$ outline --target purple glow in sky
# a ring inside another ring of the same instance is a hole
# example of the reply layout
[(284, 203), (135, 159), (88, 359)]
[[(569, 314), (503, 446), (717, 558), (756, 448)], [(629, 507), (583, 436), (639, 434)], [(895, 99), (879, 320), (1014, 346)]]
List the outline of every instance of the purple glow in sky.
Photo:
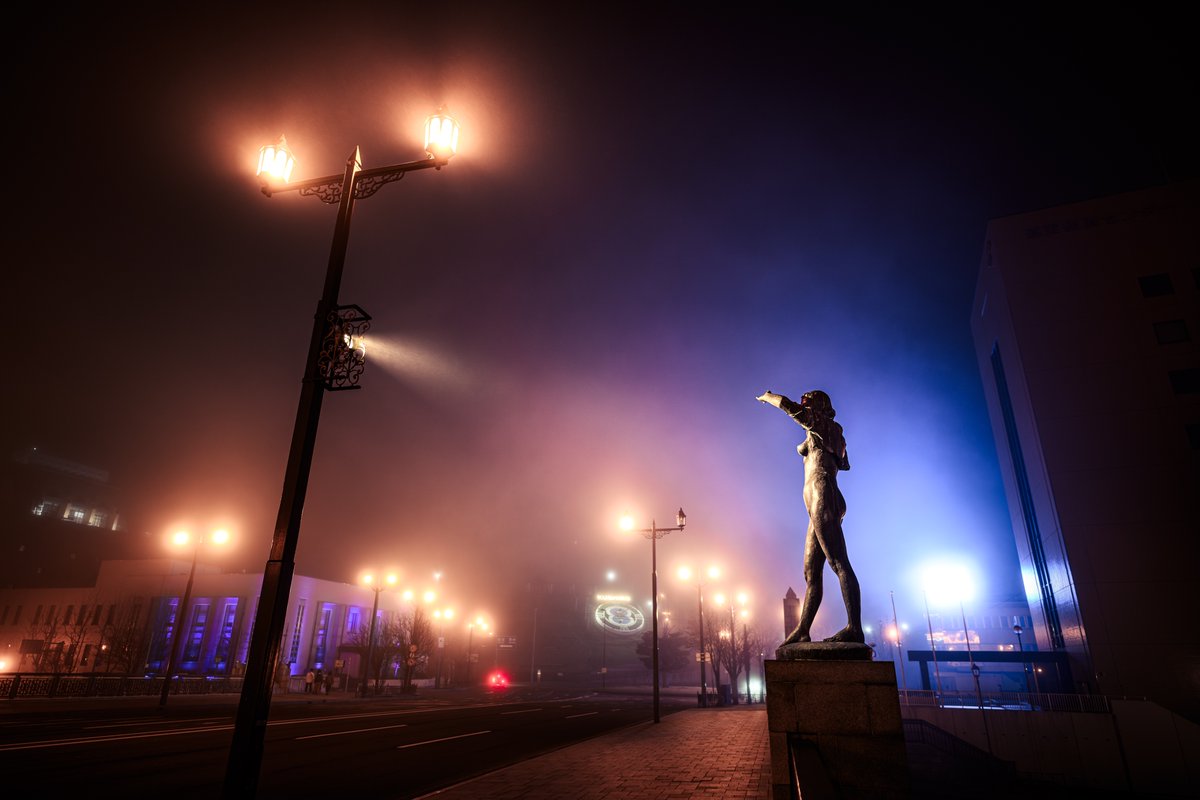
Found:
[[(363, 391), (327, 396), (298, 555), (298, 572), (351, 581), (363, 565), (398, 563), (415, 575), (441, 568), (464, 595), (534, 578), (597, 584), (608, 568), (650, 584), (645, 540), (621, 538), (615, 519), (624, 511), (665, 524), (682, 505), (690, 525), (660, 543), (660, 572), (670, 593), (676, 564), (714, 561), (774, 619), (787, 586), (802, 587), (801, 429), (753, 400), (761, 391), (827, 390), (844, 425), (853, 469), (842, 477), (849, 548), (863, 587), (864, 620), (885, 616), (889, 589), (918, 616), (920, 564), (942, 554), (978, 564), (983, 596), (1014, 596), (1022, 590), (967, 320), (987, 219), (1194, 174), (1195, 123), (1184, 119), (1195, 58), (1172, 19), (1137, 16), (1104, 23), (1009, 13), (988, 21), (903, 16), (813, 17), (776, 3), (745, 10), (699, 4), (547, 10), (536, 5), (439, 4), (436, 11), (349, 3), (333, 9), (289, 3), (277, 29), (271, 7), (35, 12), (9, 59), (9, 331), (4, 440), (111, 469), (143, 529), (156, 533), (181, 516), (237, 519), (238, 566), (261, 569), (275, 517), (311, 317), (327, 258), (334, 209), (294, 194), (263, 198), (252, 175), (259, 147), (285, 133), (298, 159), (296, 179), (336, 173), (357, 145), (369, 167), (421, 157), (421, 120), (443, 102), (463, 125), (460, 153), (444, 171), (413, 174), (357, 206), (341, 299), (375, 316)], [(817, 630), (841, 626), (829, 602)]]

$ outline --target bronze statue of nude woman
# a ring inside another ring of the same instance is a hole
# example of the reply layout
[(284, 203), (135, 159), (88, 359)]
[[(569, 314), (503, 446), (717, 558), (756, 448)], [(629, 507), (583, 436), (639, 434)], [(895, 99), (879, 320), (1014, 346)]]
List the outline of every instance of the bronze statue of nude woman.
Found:
[(807, 436), (796, 450), (805, 460), (805, 478), (803, 496), (809, 519), (804, 551), (803, 573), (806, 588), (798, 626), (785, 640), (784, 645), (811, 641), (810, 629), (822, 599), (824, 566), (827, 561), (839, 581), (848, 619), (845, 628), (823, 641), (861, 643), (865, 641), (861, 623), (860, 590), (858, 581), (848, 559), (842, 524), (846, 509), (845, 501), (837, 483), (837, 472), (850, 469), (842, 427), (834, 421), (835, 411), (827, 394), (821, 390), (806, 392), (797, 403), (782, 395), (767, 391), (755, 399), (779, 408), (807, 430)]

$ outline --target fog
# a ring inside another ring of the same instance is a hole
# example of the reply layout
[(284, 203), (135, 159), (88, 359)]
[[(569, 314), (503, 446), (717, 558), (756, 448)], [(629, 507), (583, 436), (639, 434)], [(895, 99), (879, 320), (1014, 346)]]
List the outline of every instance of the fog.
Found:
[[(1166, 27), (1144, 21), (1094, 37), (1064, 25), (1031, 29), (1014, 17), (983, 30), (966, 20), (814, 18), (770, 5), (750, 15), (688, 6), (577, 11), (451, 4), (417, 14), (352, 3), (327, 11), (289, 5), (279, 28), (268, 4), (238, 10), (31, 12), (30, 37), (9, 54), (11, 119), (10, 344), (4, 445), (31, 446), (110, 470), (136, 527), (155, 536), (181, 519), (227, 519), (239, 543), (228, 568), (261, 570), (274, 524), (308, 336), (333, 231), (333, 208), (291, 192), (264, 198), (252, 173), (259, 147), (285, 133), (298, 159), (296, 179), (338, 174), (357, 145), (368, 167), (421, 158), (420, 124), (442, 102), (462, 123), (461, 151), (445, 169), (412, 174), (357, 204), (341, 297), (373, 314), (363, 390), (326, 395), (297, 559), (297, 572), (352, 582), (362, 569), (395, 565), (416, 585), (441, 569), (447, 598), (468, 610), (498, 604), (498, 593), (534, 580), (594, 587), (611, 568), (634, 597), (650, 597), (649, 542), (617, 529), (620, 514), (668, 525), (681, 505), (689, 524), (658, 543), (661, 588), (668, 599), (695, 595), (673, 578), (677, 565), (722, 564), (728, 589), (748, 591), (756, 619), (779, 620), (784, 591), (803, 588), (802, 428), (753, 399), (766, 388), (795, 397), (812, 388), (828, 391), (844, 426), (852, 469), (841, 476), (849, 551), (863, 587), (864, 620), (890, 618), (889, 591), (914, 625), (920, 616), (922, 565), (933, 559), (961, 559), (978, 572), (980, 598), (1019, 598), (1022, 588), (967, 319), (988, 219), (1160, 181), (1174, 106), (1114, 84), (1110, 44), (1119, 34), (1140, 54), (1130, 86), (1179, 52)], [(816, 634), (840, 628), (837, 594), (829, 591)]]

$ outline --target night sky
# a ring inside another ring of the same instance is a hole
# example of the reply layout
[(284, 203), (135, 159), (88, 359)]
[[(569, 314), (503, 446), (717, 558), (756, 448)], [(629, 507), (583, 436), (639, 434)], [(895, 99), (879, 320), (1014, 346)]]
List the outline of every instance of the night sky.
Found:
[[(800, 3), (594, 5), (566, 10), (547, 4), (278, 4), (126, 12), (95, 4), (14, 19), (5, 82), (9, 152), (5, 282), (9, 319), (3, 429), (5, 452), (28, 446), (109, 470), (147, 543), (178, 525), (229, 524), (240, 541), (229, 568), (262, 569), (273, 527), (311, 322), (328, 254), (335, 208), (294, 193), (263, 197), (253, 173), (259, 147), (285, 133), (297, 157), (296, 179), (339, 173), (357, 144), (368, 167), (421, 158), (421, 123), (442, 102), (463, 124), (460, 152), (446, 169), (413, 174), (357, 205), (341, 298), (375, 316), (363, 391), (327, 395), (298, 555), (298, 572), (352, 582), (361, 567), (397, 565), (416, 583), (438, 568), (463, 605), (486, 605), (496, 588), (535, 579), (598, 585), (609, 568), (634, 595), (649, 597), (649, 546), (616, 530), (621, 512), (671, 525), (680, 505), (690, 524), (659, 544), (663, 592), (685, 595), (671, 576), (679, 564), (719, 563), (775, 628), (783, 591), (801, 587), (803, 429), (753, 398), (767, 388), (796, 397), (814, 387), (830, 393), (847, 437), (852, 470), (842, 475), (849, 549), (863, 586), (865, 621), (890, 615), (888, 592), (895, 589), (901, 616), (919, 616), (916, 572), (927, 559), (948, 556), (975, 564), (988, 599), (1020, 594), (1019, 573), (967, 318), (988, 219), (1195, 176), (1195, 49), (1181, 20), (1142, 8), (1055, 17), (1033, 7), (980, 17), (868, 11), (836, 18), (799, 13)], [(815, 634), (840, 628), (840, 605), (831, 593)]]

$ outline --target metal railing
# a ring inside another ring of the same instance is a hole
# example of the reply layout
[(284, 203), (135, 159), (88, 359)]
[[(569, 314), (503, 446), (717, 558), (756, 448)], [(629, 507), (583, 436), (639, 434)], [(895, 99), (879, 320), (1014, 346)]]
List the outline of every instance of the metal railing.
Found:
[(1042, 711), (1089, 713), (1112, 713), (1107, 696), (1049, 693), (1017, 693), (1013, 692), (985, 693), (946, 691), (940, 693), (932, 690), (898, 690), (901, 706), (956, 708), (980, 708), (982, 699), (982, 707), (986, 710)]
[[(69, 674), (57, 673), (0, 674), (0, 699), (92, 697), (160, 695), (164, 678), (160, 676), (126, 676), (101, 673)], [(241, 688), (243, 678), (213, 677), (175, 677), (171, 683), (171, 694), (193, 694), (238, 693)]]

